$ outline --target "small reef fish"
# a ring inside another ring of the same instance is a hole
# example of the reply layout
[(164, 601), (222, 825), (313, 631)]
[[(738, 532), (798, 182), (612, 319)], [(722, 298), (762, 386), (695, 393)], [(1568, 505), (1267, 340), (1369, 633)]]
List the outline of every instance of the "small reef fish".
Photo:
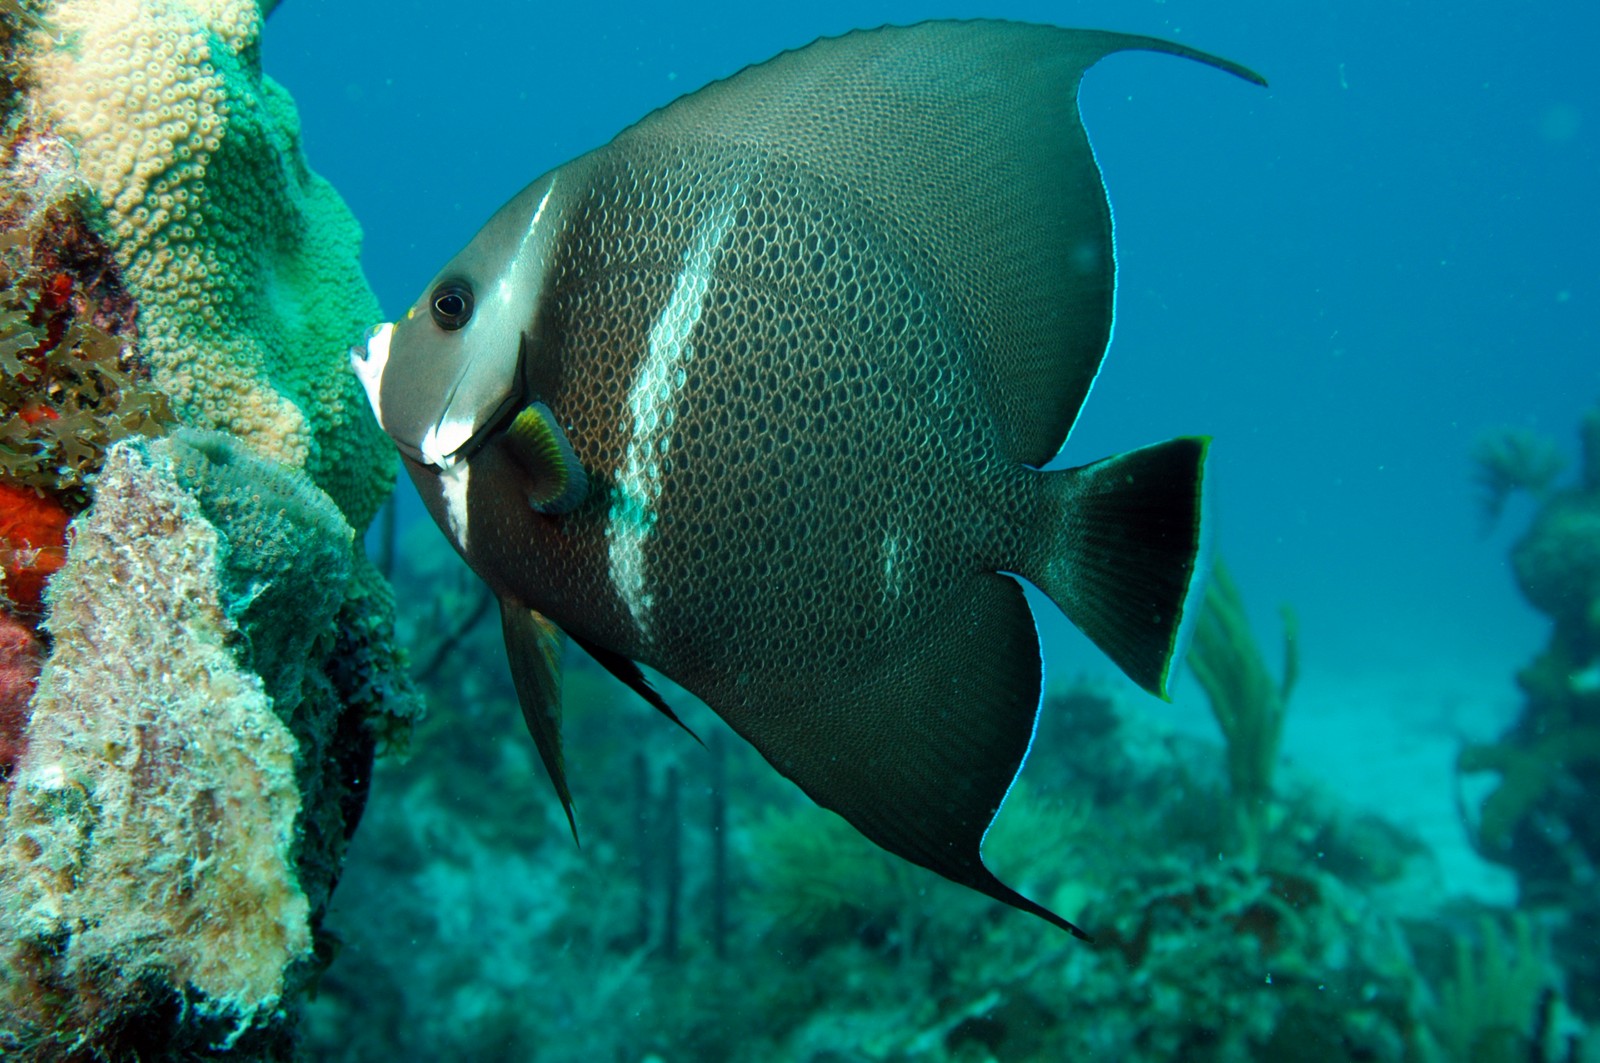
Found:
[(440, 528), (498, 598), (520, 707), (576, 834), (560, 741), (560, 661), (567, 637), (676, 722), (639, 667), (649, 665), (699, 697), (805, 792), (890, 852), (1082, 936), (1069, 921), (1006, 886), (983, 865), (981, 844), (1028, 752), (1041, 699), (1041, 646), (1018, 577), (1036, 585), (1140, 686), (1162, 697), (1196, 567), (1205, 439), (1179, 438), (1069, 470), (1039, 471), (1060, 450), (1096, 376), (1112, 330), (1114, 267), (1110, 207), (1076, 104), (1081, 75), (1106, 54), (1133, 48), (1189, 57), (1262, 85), (1261, 77), (1235, 64), (1157, 38), (973, 20), (858, 31), (782, 54), (658, 109), (607, 144), (540, 177), (497, 212), (396, 323), (376, 326), (351, 357), (377, 415)]

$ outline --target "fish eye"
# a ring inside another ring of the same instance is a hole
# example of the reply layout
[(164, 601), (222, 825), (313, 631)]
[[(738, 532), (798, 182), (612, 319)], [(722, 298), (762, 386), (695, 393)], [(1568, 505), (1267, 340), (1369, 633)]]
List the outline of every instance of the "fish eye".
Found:
[(449, 331), (458, 330), (469, 321), (473, 308), (473, 296), (470, 287), (460, 281), (448, 281), (439, 285), (432, 294), (430, 308), (433, 319), (440, 328)]

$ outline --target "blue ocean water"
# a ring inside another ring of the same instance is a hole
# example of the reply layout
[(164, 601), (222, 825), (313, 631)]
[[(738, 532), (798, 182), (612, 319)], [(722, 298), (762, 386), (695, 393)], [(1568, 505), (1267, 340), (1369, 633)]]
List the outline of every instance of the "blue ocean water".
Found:
[[(1119, 269), (1116, 333), (1102, 374), (1059, 461), (1073, 465), (1178, 434), (1211, 434), (1213, 533), (1261, 630), (1276, 630), (1275, 606), (1291, 602), (1300, 618), (1305, 694), (1289, 715), (1289, 753), (1342, 783), (1364, 748), (1390, 741), (1392, 717), (1490, 737), (1520, 704), (1513, 677), (1547, 638), (1548, 626), (1516, 593), (1506, 554), (1532, 512), (1523, 498), (1487, 529), (1472, 479), (1471, 447), (1483, 432), (1508, 424), (1552, 436), (1575, 464), (1575, 427), (1600, 396), (1600, 88), (1591, 66), (1600, 14), (1568, 4), (1196, 3), (814, 3), (770, 8), (723, 5), (374, 4), (287, 0), (268, 22), (263, 64), (297, 99), (310, 164), (338, 188), (366, 230), (363, 263), (388, 315), (399, 312), (498, 206), (539, 174), (604, 141), (652, 108), (780, 50), (856, 27), (947, 17), (996, 17), (1123, 30), (1171, 38), (1251, 66), (1271, 81), (1265, 90), (1173, 57), (1127, 53), (1107, 59), (1087, 76), (1081, 104), (1116, 214)], [(1035, 599), (1051, 679), (1124, 680), (1045, 600)], [(1172, 719), (1201, 731), (1213, 727), (1193, 682), (1180, 679)], [(1445, 751), (1425, 801), (1452, 818)], [(1379, 806), (1423, 782), (1401, 779), (1364, 797)], [(1468, 723), (1447, 718), (1462, 702), (1487, 709)]]
[[(1504, 557), (1518, 511), (1487, 539), (1469, 478), (1468, 449), (1481, 431), (1504, 423), (1543, 430), (1569, 448), (1579, 413), (1600, 394), (1600, 215), (1593, 193), (1600, 166), (1600, 85), (1588, 64), (1600, 14), (1570, 5), (1335, 3), (833, 3), (757, 7), (720, 4), (529, 5), (515, 2), (363, 4), (289, 0), (270, 19), (263, 64), (298, 100), (310, 163), (337, 186), (365, 228), (364, 267), (389, 314), (404, 306), (498, 205), (540, 173), (602, 142), (653, 107), (780, 50), (855, 27), (945, 17), (1002, 17), (1170, 36), (1254, 67), (1272, 82), (1266, 91), (1168, 56), (1112, 56), (1086, 78), (1082, 108), (1115, 208), (1120, 271), (1116, 333), (1104, 370), (1062, 459), (1073, 464), (1179, 433), (1212, 434), (1216, 542), (1257, 607), (1292, 601), (1302, 616), (1308, 673), (1426, 668), (1487, 678), (1506, 675), (1542, 638), (1542, 623), (1515, 595)], [(1056, 668), (1066, 672), (1102, 670), (1097, 654), (1048, 608), (1039, 609)]]

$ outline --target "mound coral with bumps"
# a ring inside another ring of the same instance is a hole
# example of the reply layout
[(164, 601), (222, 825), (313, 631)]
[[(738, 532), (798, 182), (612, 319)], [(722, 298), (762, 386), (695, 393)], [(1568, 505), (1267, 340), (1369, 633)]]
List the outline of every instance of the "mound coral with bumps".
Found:
[[(250, 0), (0, 0), (0, 487), (0, 902), (0, 1055), (33, 1059), (279, 1057), (292, 1055), (295, 999), (333, 951), (319, 927), (363, 806), (376, 746), (405, 735), (415, 701), (394, 635), (392, 591), (360, 550), (360, 536), (392, 486), (393, 456), (347, 367), (346, 350), (380, 313), (357, 264), (360, 231), (335, 192), (305, 166), (293, 102), (259, 70), (263, 8)], [(73, 528), (41, 549), (30, 514), (44, 504)]]
[(231, 431), (285, 464), (305, 468), (359, 530), (369, 522), (393, 482), (393, 457), (345, 363), (347, 348), (382, 314), (355, 260), (360, 228), (331, 186), (308, 169), (301, 151), (298, 117), (288, 93), (260, 72), (259, 47), (263, 13), (254, 0), (62, 0), (45, 12), (49, 30), (34, 35), (34, 52), (26, 67), (31, 99), (46, 124), (75, 145), (80, 175), (102, 204), (117, 260), (138, 303), (142, 350), (156, 381), (184, 423)]

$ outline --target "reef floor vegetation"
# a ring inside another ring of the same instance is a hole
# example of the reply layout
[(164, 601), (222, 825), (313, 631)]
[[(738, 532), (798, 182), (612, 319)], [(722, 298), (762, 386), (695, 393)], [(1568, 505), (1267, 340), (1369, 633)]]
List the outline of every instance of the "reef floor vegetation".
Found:
[(430, 527), (405, 531), (396, 553), (399, 584), (434, 589), (404, 603), (399, 618), (431, 708), (406, 760), (379, 764), (371, 808), (326, 923), (342, 946), (305, 1009), (300, 1035), (311, 1058), (365, 1062), (416, 1053), (437, 1058), (572, 1060), (1355, 1060), (1486, 1061), (1595, 1059), (1588, 1007), (1572, 997), (1548, 910), (1502, 909), (1446, 895), (1432, 851), (1402, 827), (1354, 807), (1281, 761), (1277, 742), (1295, 678), (1295, 624), (1286, 625), (1286, 671), (1274, 679), (1263, 663), (1238, 592), (1224, 572), (1206, 599), (1196, 670), (1214, 700), (1220, 742), (1174, 732), (1095, 684), (1075, 683), (1049, 693), (1031, 759), (987, 842), (993, 866), (1026, 893), (1078, 918), (1096, 940), (1076, 942), (887, 855), (799, 794), (691, 698), (670, 690), (672, 705), (705, 742), (698, 745), (578, 653), (568, 658), (567, 754), (583, 847), (575, 847), (522, 727), (487, 595)]

